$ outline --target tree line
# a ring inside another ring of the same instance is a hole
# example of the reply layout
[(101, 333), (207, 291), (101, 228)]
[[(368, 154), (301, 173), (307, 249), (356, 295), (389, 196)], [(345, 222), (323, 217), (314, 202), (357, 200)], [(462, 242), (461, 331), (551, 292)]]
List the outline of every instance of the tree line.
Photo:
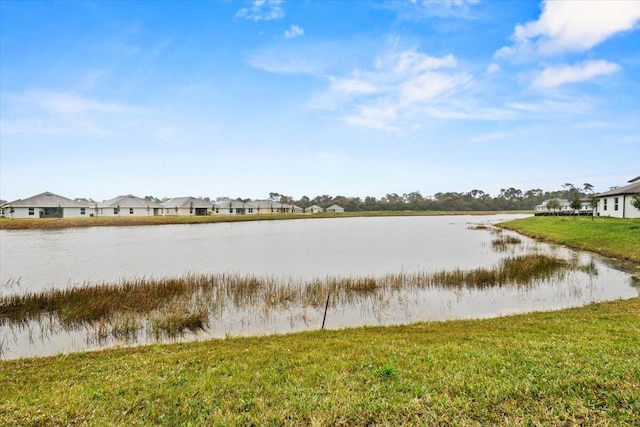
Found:
[(593, 185), (586, 183), (579, 187), (569, 183), (562, 185), (562, 189), (554, 191), (544, 191), (540, 189), (521, 190), (512, 187), (500, 190), (499, 194), (495, 196), (478, 189), (474, 189), (468, 192), (438, 192), (431, 196), (422, 195), (419, 191), (401, 194), (391, 193), (379, 198), (368, 196), (363, 198), (359, 197), (354, 197), (322, 195), (311, 198), (304, 196), (299, 199), (295, 199), (289, 196), (274, 192), (269, 194), (269, 199), (283, 203), (294, 204), (303, 208), (316, 205), (326, 208), (335, 203), (352, 212), (365, 211), (401, 211), (405, 210), (418, 211), (490, 211), (513, 210), (530, 210), (547, 200), (554, 199), (565, 199), (572, 201), (594, 196)]
[[(320, 195), (311, 198), (306, 196), (296, 199), (290, 196), (275, 192), (269, 193), (269, 199), (277, 202), (297, 205), (303, 209), (315, 205), (326, 208), (336, 203), (346, 210), (352, 212), (365, 211), (489, 211), (514, 210), (530, 210), (547, 200), (558, 199), (566, 199), (571, 202), (595, 195), (593, 185), (586, 183), (581, 186), (576, 186), (570, 183), (565, 183), (560, 190), (550, 191), (544, 191), (540, 189), (531, 189), (524, 191), (513, 187), (501, 189), (498, 195), (493, 196), (477, 188), (467, 192), (439, 192), (432, 195), (423, 195), (418, 191), (403, 194), (391, 193), (379, 198), (371, 196), (359, 197)], [(162, 202), (168, 199), (148, 195), (144, 199), (156, 202)], [(215, 198), (201, 197), (204, 201), (215, 201)], [(234, 199), (248, 203), (251, 199), (236, 198)], [(77, 199), (94, 203), (92, 199)]]

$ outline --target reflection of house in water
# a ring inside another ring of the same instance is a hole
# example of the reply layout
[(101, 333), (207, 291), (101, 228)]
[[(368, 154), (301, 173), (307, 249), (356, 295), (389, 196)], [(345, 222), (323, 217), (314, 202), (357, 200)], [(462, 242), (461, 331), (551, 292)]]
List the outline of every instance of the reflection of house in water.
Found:
[(4, 204), (0, 208), (0, 216), (8, 218), (75, 218), (89, 216), (90, 204), (73, 200), (49, 192), (45, 192), (26, 199), (20, 199)]
[(94, 211), (97, 216), (155, 216), (162, 215), (164, 207), (160, 204), (131, 195), (125, 195), (94, 204)]
[(192, 215), (201, 216), (211, 214), (213, 209), (213, 203), (205, 201), (205, 200), (193, 197), (180, 197), (176, 198), (173, 198), (162, 203), (165, 215), (179, 215), (194, 216)]

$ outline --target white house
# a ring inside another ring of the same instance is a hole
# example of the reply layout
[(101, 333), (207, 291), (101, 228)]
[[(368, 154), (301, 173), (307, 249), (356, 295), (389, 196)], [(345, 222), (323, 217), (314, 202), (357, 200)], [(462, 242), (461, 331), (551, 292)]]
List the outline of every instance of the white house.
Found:
[(162, 205), (149, 200), (144, 199), (131, 195), (124, 195), (95, 204), (93, 208), (96, 216), (126, 217), (141, 216), (158, 216), (163, 214), (164, 208)]
[[(555, 199), (549, 199), (534, 207), (534, 215), (573, 215), (577, 214), (584, 215), (592, 215), (593, 209), (590, 198), (580, 198), (580, 208), (576, 211), (571, 206), (571, 202), (565, 199)], [(559, 207), (553, 210), (549, 210), (548, 203), (552, 200), (558, 201)]]
[(251, 202), (257, 209), (258, 214), (284, 213), (292, 213), (293, 209), (292, 205), (281, 203), (275, 201), (269, 200), (256, 200)]
[(213, 203), (205, 201), (205, 200), (193, 197), (180, 197), (176, 198), (173, 198), (162, 203), (164, 210), (164, 215), (204, 216), (212, 213), (213, 209)]
[(634, 207), (631, 203), (633, 196), (640, 193), (640, 176), (629, 181), (630, 184), (622, 187), (598, 194), (594, 197), (597, 199), (596, 216), (607, 216), (621, 218), (640, 218), (640, 210)]
[(343, 208), (336, 204), (332, 205), (326, 209), (327, 212), (336, 213), (344, 213), (344, 208)]
[(305, 210), (306, 213), (312, 213), (310, 214), (320, 213), (324, 211), (325, 210), (321, 207), (317, 205), (314, 205), (307, 207)]
[(45, 192), (26, 199), (20, 199), (4, 204), (0, 207), (0, 216), (8, 218), (77, 218), (90, 216), (91, 208), (89, 203), (80, 202), (70, 199), (49, 192)]
[(213, 214), (239, 215), (252, 214), (257, 214), (258, 210), (256, 206), (251, 202), (244, 202), (236, 200), (219, 200), (213, 204)]

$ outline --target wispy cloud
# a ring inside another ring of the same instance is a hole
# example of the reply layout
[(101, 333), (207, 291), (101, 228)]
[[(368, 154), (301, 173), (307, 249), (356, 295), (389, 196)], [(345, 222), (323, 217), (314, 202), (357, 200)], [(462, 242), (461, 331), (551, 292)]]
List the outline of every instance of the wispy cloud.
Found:
[(105, 135), (114, 132), (114, 125), (109, 121), (115, 117), (126, 117), (151, 113), (151, 109), (143, 107), (96, 99), (72, 93), (33, 90), (22, 93), (14, 94), (3, 94), (4, 102), (4, 116), (2, 122), (2, 132), (17, 134), (77, 134)]
[(513, 132), (494, 132), (486, 134), (480, 135), (470, 139), (470, 142), (475, 143), (485, 143), (505, 139), (511, 136), (513, 136)]
[(513, 45), (503, 47), (497, 52), (498, 56), (522, 59), (540, 56), (546, 56), (569, 52), (582, 52), (590, 49), (618, 33), (630, 30), (637, 26), (640, 16), (640, 2), (636, 0), (627, 0), (557, 1), (545, 0), (542, 13), (538, 20), (517, 25), (512, 36)]
[(296, 38), (301, 36), (304, 35), (304, 29), (296, 25), (292, 24), (288, 30), (285, 30), (284, 34), (285, 38), (290, 39)]
[(620, 70), (619, 65), (614, 63), (602, 60), (586, 61), (579, 64), (572, 66), (549, 67), (538, 73), (535, 77), (532, 84), (534, 87), (543, 88), (554, 87), (569, 83), (575, 83), (593, 79), (599, 76), (614, 73)]
[(479, 3), (479, 0), (412, 0), (408, 2), (390, 2), (390, 7), (395, 9), (399, 12), (399, 16), (403, 19), (412, 20), (420, 20), (428, 17), (474, 19), (472, 5)]
[(446, 95), (452, 95), (469, 83), (472, 79), (470, 75), (456, 70), (457, 66), (456, 58), (452, 55), (437, 57), (427, 55), (414, 49), (409, 49), (380, 56), (375, 61), (374, 66), (368, 69), (356, 69), (345, 75), (334, 75), (328, 77), (331, 83), (328, 90), (316, 96), (311, 105), (317, 108), (334, 109), (340, 112), (347, 123), (361, 127), (391, 131), (410, 129), (418, 125), (416, 117), (428, 117), (433, 113), (431, 107), (448, 104)]
[(285, 12), (282, 6), (282, 0), (255, 0), (250, 7), (241, 8), (236, 14), (236, 17), (242, 18), (255, 21), (265, 20), (265, 21), (281, 19), (285, 16)]

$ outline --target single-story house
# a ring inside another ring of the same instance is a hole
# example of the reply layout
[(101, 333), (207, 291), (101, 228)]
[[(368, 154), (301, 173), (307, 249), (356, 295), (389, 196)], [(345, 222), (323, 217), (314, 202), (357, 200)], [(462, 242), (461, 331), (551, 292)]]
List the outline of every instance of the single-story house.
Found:
[[(590, 198), (580, 198), (580, 207), (577, 211), (572, 208), (570, 200), (562, 199), (549, 199), (534, 207), (534, 214), (537, 215), (591, 215), (593, 211)], [(551, 200), (557, 200), (559, 207), (550, 211), (548, 205)]]
[(640, 210), (633, 206), (631, 203), (633, 196), (640, 193), (640, 176), (629, 181), (628, 185), (595, 195), (596, 200), (597, 198), (596, 216), (608, 216), (620, 218), (640, 218)]
[(44, 192), (26, 199), (20, 199), (3, 204), (0, 208), (0, 216), (8, 218), (71, 218), (90, 217), (91, 207), (89, 203), (81, 202), (70, 199), (48, 192)]
[(251, 202), (257, 209), (258, 214), (284, 213), (292, 213), (293, 208), (292, 205), (281, 203), (275, 201), (269, 200), (256, 200)]
[(343, 208), (336, 204), (332, 205), (326, 209), (327, 212), (336, 213), (344, 213), (344, 208)]
[(220, 200), (213, 203), (213, 214), (239, 215), (252, 214), (257, 214), (258, 210), (256, 206), (251, 202), (245, 202), (237, 200)]
[(95, 204), (93, 208), (96, 216), (159, 216), (163, 214), (164, 210), (164, 206), (149, 200), (144, 199), (131, 195), (123, 195), (115, 198), (100, 202)]
[(161, 203), (164, 208), (164, 215), (177, 215), (194, 216), (192, 215), (201, 216), (211, 214), (213, 210), (213, 203), (205, 201), (205, 200), (193, 197), (180, 197), (174, 198)]
[(292, 211), (294, 213), (302, 213), (304, 212), (303, 208), (300, 207), (296, 205), (291, 205)]
[(324, 211), (325, 210), (321, 207), (317, 205), (314, 205), (307, 207), (305, 210), (306, 213), (312, 213), (310, 214), (320, 213)]

